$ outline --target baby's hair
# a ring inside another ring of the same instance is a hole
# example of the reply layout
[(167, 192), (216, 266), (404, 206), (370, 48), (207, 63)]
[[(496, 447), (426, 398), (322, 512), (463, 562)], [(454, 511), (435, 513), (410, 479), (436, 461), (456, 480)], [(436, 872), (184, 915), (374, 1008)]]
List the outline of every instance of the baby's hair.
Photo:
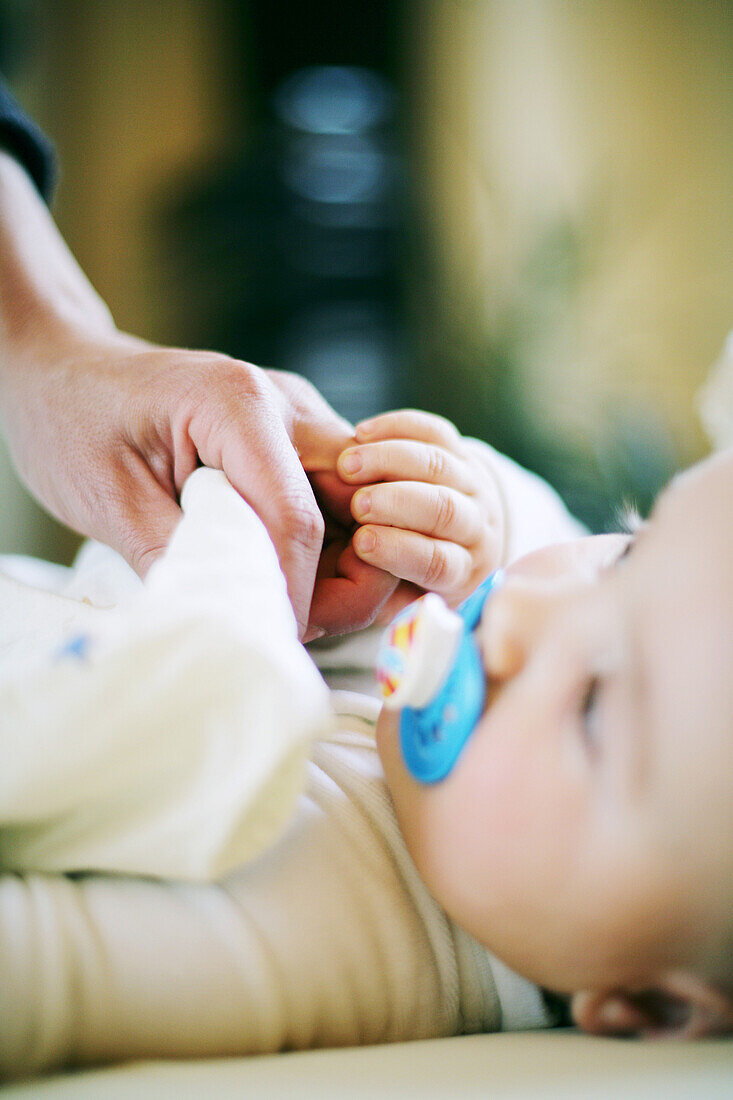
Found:
[(614, 511), (614, 523), (612, 527), (612, 532), (632, 535), (637, 533), (642, 528), (646, 522), (643, 517), (636, 504), (633, 502), (626, 500), (617, 505)]

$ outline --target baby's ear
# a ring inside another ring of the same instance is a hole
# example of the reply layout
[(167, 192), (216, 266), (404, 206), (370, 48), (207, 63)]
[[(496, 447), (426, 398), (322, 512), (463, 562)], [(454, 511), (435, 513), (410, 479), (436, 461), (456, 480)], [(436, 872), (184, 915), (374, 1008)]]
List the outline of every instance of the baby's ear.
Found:
[(647, 1038), (695, 1038), (733, 1033), (733, 999), (704, 980), (686, 972), (666, 973), (653, 988), (632, 991), (617, 989), (574, 994), (571, 1003), (572, 1017), (582, 1030), (595, 1035), (632, 1036)]

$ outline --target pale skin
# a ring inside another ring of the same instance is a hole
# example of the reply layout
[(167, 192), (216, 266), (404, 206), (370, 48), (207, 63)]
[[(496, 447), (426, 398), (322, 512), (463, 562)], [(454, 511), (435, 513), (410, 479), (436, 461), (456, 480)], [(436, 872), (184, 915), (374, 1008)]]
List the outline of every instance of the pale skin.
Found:
[(165, 547), (181, 516), (177, 497), (188, 474), (199, 464), (222, 469), (262, 519), (276, 547), (302, 638), (359, 629), (371, 621), (398, 584), (394, 577), (360, 560), (351, 549), (341, 556), (337, 571), (333, 554), (323, 563), (324, 529), (331, 515), (348, 516), (348, 498), (333, 471), (336, 458), (352, 436), (352, 426), (336, 414), (306, 381), (288, 373), (271, 371), (216, 353), (155, 346), (118, 330), (108, 309), (80, 270), (28, 175), (12, 157), (0, 150), (0, 424), (20, 478), (50, 513), (80, 533), (97, 538), (119, 551), (142, 577)]
[(501, 562), (505, 536), (504, 511), (495, 475), (482, 445), (461, 436), (453, 424), (439, 416), (412, 409), (384, 413), (356, 426), (353, 443), (340, 454), (336, 467), (340, 478), (355, 490), (350, 504), (352, 517), (359, 525), (352, 539), (355, 552), (366, 563), (399, 577), (402, 583), (381, 612), (378, 621), (387, 621), (399, 608), (425, 590), (437, 592), (454, 608)]
[[(576, 1022), (592, 1032), (695, 1035), (733, 1030), (733, 966), (730, 955), (733, 896), (733, 687), (733, 456), (728, 452), (693, 469), (670, 484), (627, 556), (628, 536), (603, 536), (539, 550), (509, 566), (504, 584), (488, 602), (478, 635), (491, 688), (487, 708), (450, 776), (434, 786), (419, 785), (405, 770), (398, 744), (398, 716), (384, 709), (378, 725), (378, 746), (400, 824), (414, 860), (428, 887), (449, 914), (509, 965), (545, 987), (571, 995)], [(397, 505), (390, 518), (399, 527)]]

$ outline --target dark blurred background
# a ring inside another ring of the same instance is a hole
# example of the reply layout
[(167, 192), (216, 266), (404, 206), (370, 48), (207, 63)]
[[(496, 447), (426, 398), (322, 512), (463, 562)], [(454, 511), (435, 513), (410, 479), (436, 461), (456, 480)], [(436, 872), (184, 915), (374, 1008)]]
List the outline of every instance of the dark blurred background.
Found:
[[(163, 343), (210, 348), (304, 374), (350, 419), (406, 403), (439, 411), (548, 478), (593, 530), (612, 527), (619, 503), (635, 502), (643, 511), (672, 470), (701, 455), (706, 445), (695, 414), (695, 395), (733, 320), (733, 7), (730, 3), (614, 0), (373, 0), (284, 4), (227, 0), (0, 0), (0, 66), (21, 101), (56, 141), (62, 164), (54, 214), (74, 253), (124, 329)], [(9, 479), (6, 462), (0, 473), (5, 521), (2, 546), (66, 559), (73, 545), (39, 518)]]

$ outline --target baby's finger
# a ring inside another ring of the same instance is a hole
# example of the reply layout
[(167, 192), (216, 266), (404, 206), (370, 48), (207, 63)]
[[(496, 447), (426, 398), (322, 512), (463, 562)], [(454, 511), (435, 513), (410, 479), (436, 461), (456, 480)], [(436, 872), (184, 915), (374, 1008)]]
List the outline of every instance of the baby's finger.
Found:
[(405, 409), (385, 413), (362, 422), (355, 428), (355, 437), (358, 443), (375, 441), (393, 438), (411, 439), (434, 444), (453, 450), (459, 450), (462, 440), (459, 432), (451, 422), (441, 416), (414, 409)]
[(419, 441), (402, 439), (391, 439), (349, 448), (339, 456), (337, 467), (339, 476), (348, 483), (355, 484), (389, 481), (411, 481), (445, 485), (469, 495), (477, 491), (477, 485), (470, 466), (464, 461), (443, 447)]
[(418, 482), (393, 482), (368, 486), (355, 492), (351, 505), (352, 513), (357, 522), (407, 529), (439, 539), (447, 539), (467, 547), (476, 545), (484, 531), (481, 515), (475, 503), (463, 494), (444, 486), (436, 486)]
[(464, 592), (470, 591), (470, 579), (472, 571), (472, 559), (470, 553), (463, 547), (448, 541), (437, 540), (415, 532), (373, 525), (360, 528), (354, 533), (353, 544), (357, 555), (364, 561), (428, 590), (450, 594), (452, 603), (458, 603)]

